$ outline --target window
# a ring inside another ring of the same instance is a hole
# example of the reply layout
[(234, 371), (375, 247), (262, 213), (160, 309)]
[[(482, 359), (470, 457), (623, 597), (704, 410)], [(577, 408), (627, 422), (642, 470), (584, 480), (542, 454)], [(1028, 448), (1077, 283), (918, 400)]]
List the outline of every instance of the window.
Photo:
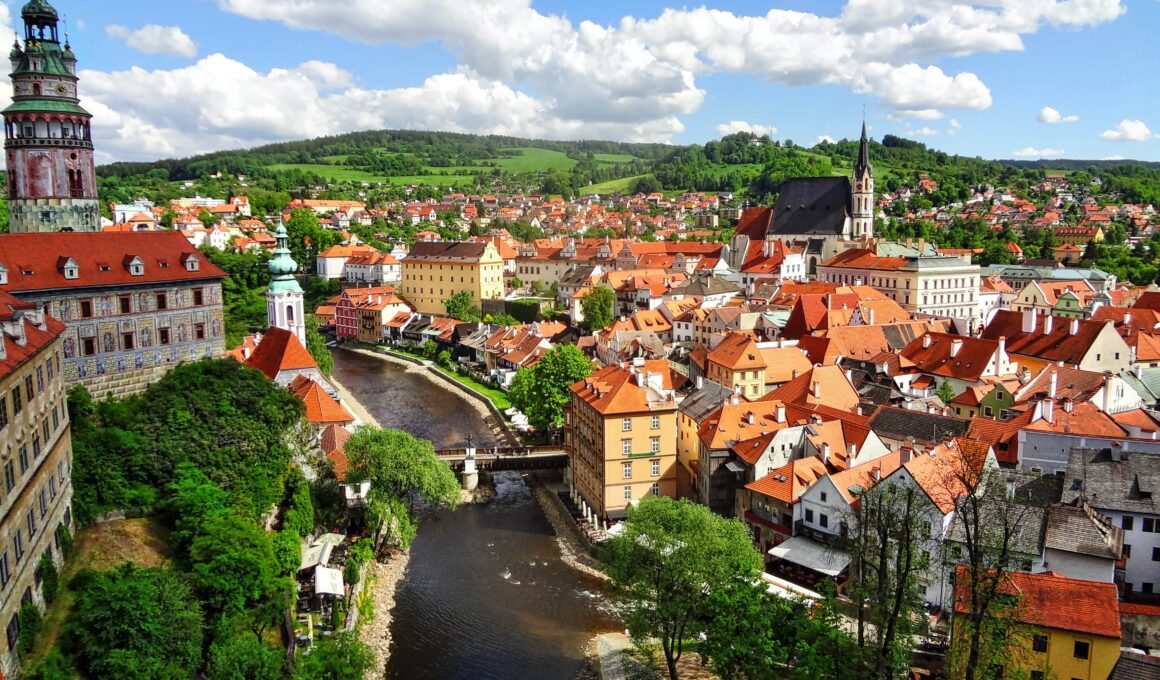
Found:
[(622, 466), (622, 479), (627, 480), (632, 479), (632, 463), (624, 463)]
[(650, 437), (650, 449), (652, 453), (660, 453), (660, 437)]
[(16, 562), (19, 563), (22, 559), (24, 551), (23, 546), (23, 541), (22, 530), (17, 527), (13, 535), (13, 545)]
[(8, 421), (7, 398), (4, 396), (0, 396), (0, 430), (2, 430), (8, 425)]
[(22, 444), (19, 448), (19, 456), (21, 471), (20, 473), (22, 476), (27, 472), (28, 466), (27, 445)]
[(119, 297), (119, 306), (121, 314), (130, 314), (132, 310), (131, 308), (132, 304), (132, 300), (131, 296), (124, 295)]
[(1043, 671), (1034, 670), (1030, 672), (1030, 680), (1044, 680), (1045, 678)]
[(10, 460), (5, 463), (4, 470), (7, 492), (11, 493), (14, 489), (15, 485), (15, 475), (13, 462)]
[(5, 550), (1, 556), (0, 554), (0, 587), (6, 587), (11, 578), (11, 573), (9, 565), (8, 554)]
[(1122, 555), (1124, 559), (1129, 559), (1131, 555), (1131, 544), (1123, 544), (1123, 550)]
[(1160, 561), (1160, 548), (1154, 547), (1152, 550), (1152, 561)]
[(1046, 653), (1047, 651), (1048, 641), (1046, 635), (1035, 635), (1033, 638), (1033, 651), (1040, 653)]
[(197, 289), (193, 289), (193, 302), (194, 306), (204, 306), (204, 290), (200, 288), (195, 288)]
[(1143, 582), (1141, 585), (1141, 592), (1147, 594), (1152, 594), (1154, 585), (1152, 582)]
[(43, 367), (39, 366), (36, 369), (36, 374), (37, 392), (42, 393), (45, 387)]
[(631, 418), (624, 418), (622, 421), (622, 432), (628, 432), (632, 430), (632, 422)]
[(50, 497), (51, 499), (55, 500), (56, 495), (57, 491), (57, 484), (55, 475), (51, 475), (49, 478), (49, 485), (48, 485)]
[(30, 405), (35, 396), (36, 392), (34, 388), (33, 375), (27, 375), (24, 379), (25, 395), (27, 400)]
[(170, 344), (170, 329), (166, 328), (162, 328), (158, 330), (158, 341), (160, 345), (166, 345)]
[(47, 505), (47, 498), (45, 489), (40, 489), (38, 496), (38, 501), (40, 513), (40, 517), (43, 519), (47, 513), (48, 506)]
[(80, 301), (80, 316), (85, 319), (93, 317), (93, 303), (91, 299)]
[(30, 542), (35, 535), (37, 530), (36, 514), (34, 510), (30, 508), (27, 513), (26, 517), (28, 533)]
[(1085, 660), (1089, 658), (1089, 654), (1090, 646), (1088, 642), (1084, 641), (1074, 641), (1074, 649), (1073, 656), (1076, 658)]
[(660, 429), (660, 415), (653, 415), (651, 419), (651, 429), (655, 430)]
[(814, 519), (814, 514), (812, 509), (807, 509), (805, 512), (805, 519), (807, 523), (812, 523)]
[(659, 476), (660, 472), (660, 460), (651, 460), (651, 469), (650, 471), (652, 476)]
[(168, 297), (166, 293), (158, 293), (155, 297), (156, 305), (156, 309), (161, 310), (168, 309)]
[(34, 435), (32, 441), (33, 460), (39, 458), (41, 451), (41, 441), (39, 435)]
[(194, 326), (194, 331), (195, 339), (200, 340), (204, 340), (206, 335), (205, 330), (205, 323), (195, 323)]
[(129, 350), (133, 350), (135, 346), (135, 338), (134, 333), (131, 332), (127, 333), (122, 333), (122, 349), (127, 351)]
[(1142, 531), (1146, 533), (1155, 533), (1155, 522), (1154, 518), (1143, 518), (1142, 523)]
[[(52, 409), (52, 431), (56, 431), (59, 427), (59, 414), (58, 407), (54, 405)], [(47, 440), (47, 434), (46, 437)]]
[(828, 515), (823, 513), (819, 517), (819, 522), (820, 526), (824, 528), (828, 527)]
[(626, 439), (622, 441), (622, 453), (625, 455), (631, 455), (632, 451), (632, 440)]
[(631, 486), (623, 486), (623, 500), (627, 501), (632, 500), (632, 491)]
[(19, 635), (19, 627), (18, 614), (14, 614), (8, 623), (6, 629), (6, 634), (9, 651), (15, 651)]
[(656, 497), (660, 497), (660, 491), (658, 483), (652, 483), (650, 491), (652, 496)]
[(820, 492), (820, 499), (822, 503), (827, 502), (827, 493), (825, 492)]
[(1134, 517), (1132, 516), (1126, 515), (1121, 518), (1121, 528), (1126, 531), (1130, 531), (1133, 530), (1133, 523)]

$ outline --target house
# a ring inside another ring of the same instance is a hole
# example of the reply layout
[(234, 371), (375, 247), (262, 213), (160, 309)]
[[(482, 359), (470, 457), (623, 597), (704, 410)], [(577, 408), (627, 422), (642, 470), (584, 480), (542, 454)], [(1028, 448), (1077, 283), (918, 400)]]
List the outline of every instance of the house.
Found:
[(700, 443), (699, 432), (703, 424), (725, 404), (734, 400), (739, 403), (743, 399), (731, 388), (697, 376), (693, 384), (695, 388), (681, 400), (678, 409), (677, 422), (678, 426), (677, 443), (678, 460), (677, 475), (678, 498), (697, 499), (701, 497), (700, 484)]
[(417, 242), (403, 261), (402, 284), (399, 291), (421, 314), (446, 314), (445, 301), (457, 293), (466, 292), (475, 306), (482, 306), (483, 301), (503, 298), (505, 289), (504, 274), (504, 262), (492, 242), (482, 243)]
[(364, 258), (379, 254), (377, 250), (369, 245), (345, 243), (332, 246), (318, 254), (316, 258), (316, 275), (324, 279), (335, 280), (347, 278), (346, 266), (352, 258)]
[[(1121, 626), (1115, 585), (1067, 578), (1053, 573), (1033, 574), (1011, 571), (1001, 575), (1000, 591), (1015, 603), (1008, 611), (1023, 630), (1009, 638), (1019, 649), (1010, 659), (1008, 666), (1012, 671), (1021, 671), (1032, 677), (1055, 677), (1082, 680), (1107, 680), (1120, 657)], [(971, 589), (970, 574), (966, 567), (959, 567), (955, 575), (955, 602), (952, 620), (952, 638), (967, 634), (963, 618), (968, 614)]]
[(1035, 370), (1047, 364), (1061, 364), (1089, 371), (1120, 373), (1131, 365), (1131, 351), (1111, 322), (1100, 322), (1083, 319), (1057, 319), (1050, 315), (1040, 315), (1034, 308), (1020, 312), (999, 309), (985, 328), (981, 337), (990, 340), (1005, 338), (1007, 351), (1016, 356), (1020, 365)]
[(676, 421), (677, 403), (674, 388), (683, 377), (672, 374), (667, 362), (636, 361), (629, 364), (611, 364), (571, 386), (571, 403), (565, 415), (565, 444), (569, 457), (572, 487), (589, 519), (597, 523), (625, 518), (628, 507), (649, 496), (676, 497)]
[(348, 426), (354, 423), (354, 418), (347, 409), (343, 406), (319, 383), (305, 375), (300, 374), (286, 386), (290, 392), (305, 404), (305, 420), (322, 428), (332, 425)]
[(955, 394), (969, 387), (982, 386), (984, 376), (1002, 376), (1016, 374), (1017, 365), (1006, 351), (1004, 338), (994, 340), (942, 333), (930, 332), (911, 342), (900, 353), (900, 357), (911, 364), (914, 372), (906, 376), (895, 377), (904, 392), (909, 386), (908, 377), (927, 374), (938, 382), (947, 382), (951, 384)]
[(278, 327), (271, 327), (257, 339), (257, 346), (249, 356), (245, 357), (243, 363), (262, 372), (269, 379), (284, 387), (288, 387), (300, 375), (308, 378), (325, 387), (329, 394), (337, 394), (336, 390), (326, 377), (322, 374), (313, 358), (298, 339), (294, 333)]
[(738, 507), (735, 515), (748, 525), (753, 535), (755, 545), (762, 554), (768, 556), (769, 550), (792, 537), (794, 524), (802, 519), (799, 502), (801, 495), (815, 483), (829, 473), (827, 466), (816, 456), (794, 460), (747, 485), (737, 495)]
[(820, 281), (852, 285), (867, 285), (878, 289), (909, 312), (943, 318), (954, 318), (973, 322), (979, 318), (980, 306), (978, 296), (981, 268), (958, 256), (882, 257), (874, 249), (854, 248), (838, 254), (818, 266), (818, 277)]

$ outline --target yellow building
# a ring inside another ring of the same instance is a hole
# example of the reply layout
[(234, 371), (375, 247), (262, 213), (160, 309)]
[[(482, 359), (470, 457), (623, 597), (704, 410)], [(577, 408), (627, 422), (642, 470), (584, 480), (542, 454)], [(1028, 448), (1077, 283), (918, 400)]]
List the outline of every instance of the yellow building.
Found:
[(5, 627), (5, 641), (0, 650), (0, 677), (15, 677), (19, 667), (16, 646), (20, 630), (18, 611), (24, 601), (44, 605), (36, 570), (43, 554), (61, 563), (60, 532), (68, 532), (71, 524), (71, 443), (62, 359), (62, 337), (67, 327), (44, 313), (41, 306), (23, 302), (5, 292), (0, 292), (0, 464), (4, 494), (0, 495), (0, 624)]
[[(1015, 615), (1024, 628), (1019, 635), (1009, 636), (1009, 643), (1019, 647), (1010, 654), (1008, 673), (1017, 670), (1023, 671), (1033, 680), (1049, 678), (1079, 680), (1107, 680), (1120, 657), (1121, 629), (1117, 588), (1115, 584), (1065, 578), (1050, 572), (1039, 574), (1011, 572), (1004, 575), (1003, 592), (1013, 597)], [(964, 566), (956, 571), (957, 593), (952, 635), (967, 635), (964, 622), (969, 594), (969, 573)]]
[(706, 373), (709, 380), (732, 388), (739, 394), (751, 400), (755, 400), (765, 394), (766, 376), (766, 366), (763, 355), (751, 335), (739, 333), (730, 333), (714, 348), (708, 354), (706, 360)]
[(676, 460), (677, 406), (674, 394), (674, 380), (683, 380), (682, 376), (674, 376), (666, 361), (636, 361), (631, 364), (612, 364), (572, 386), (572, 402), (566, 415), (565, 441), (570, 463), (570, 482), (583, 510), (595, 521), (624, 518), (629, 506), (648, 496), (676, 497)]
[(500, 299), (504, 296), (504, 261), (496, 249), (494, 243), (417, 242), (402, 262), (402, 282), (400, 291), (418, 312), (426, 314), (446, 314), (445, 301), (457, 293), (466, 291), (471, 296), (473, 305), (481, 306), (483, 300)]

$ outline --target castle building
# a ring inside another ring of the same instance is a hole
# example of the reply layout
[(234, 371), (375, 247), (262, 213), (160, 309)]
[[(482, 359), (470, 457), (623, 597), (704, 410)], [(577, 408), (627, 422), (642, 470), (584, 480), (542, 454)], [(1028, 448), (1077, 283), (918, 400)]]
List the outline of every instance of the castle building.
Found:
[(0, 645), (0, 677), (16, 677), (19, 671), (17, 647), (20, 631), (19, 610), (25, 601), (44, 605), (37, 568), (43, 555), (62, 565), (61, 537), (71, 528), (71, 439), (63, 368), (63, 324), (46, 315), (40, 306), (19, 300), (6, 292), (0, 292), (0, 468), (4, 470), (0, 498), (0, 626), (4, 627), (4, 641)]
[(403, 261), (401, 294), (419, 313), (441, 315), (446, 314), (445, 301), (457, 293), (466, 292), (471, 298), (471, 305), (482, 306), (483, 300), (496, 300), (504, 297), (504, 261), (491, 240), (485, 243), (470, 243), (417, 242)]
[(224, 323), (221, 284), (227, 273), (207, 261), (178, 231), (131, 233), (33, 233), (0, 235), (0, 291), (39, 306), (66, 326), (61, 339), (61, 370), (67, 383), (85, 385), (95, 398), (135, 394), (164, 375), (174, 363), (224, 356)]
[(804, 253), (806, 276), (816, 276), (819, 264), (857, 243), (863, 243), (874, 237), (874, 178), (869, 156), (869, 140), (863, 123), (858, 158), (854, 167), (853, 177), (810, 177), (790, 179), (783, 184), (775, 206), (746, 208), (742, 213), (727, 255), (730, 266), (740, 271), (764, 249), (769, 250), (768, 242), (780, 242)]
[(57, 11), (45, 0), (32, 0), (23, 7), (22, 16), (25, 26), (24, 45), (17, 40), (10, 55), (13, 101), (4, 111), (7, 178), (10, 216), (8, 229), (13, 233), (58, 232), (63, 231), (97, 232), (101, 229), (91, 134), (91, 115), (78, 104), (77, 60), (66, 37), (63, 46), (59, 40)]
[(304, 348), (306, 344), (306, 338), (304, 310), (304, 292), (294, 275), (298, 270), (298, 265), (294, 260), (288, 245), (288, 234), (284, 225), (279, 225), (276, 231), (276, 247), (273, 258), (267, 263), (272, 277), (266, 294), (268, 318), (268, 327), (286, 330), (295, 335)]

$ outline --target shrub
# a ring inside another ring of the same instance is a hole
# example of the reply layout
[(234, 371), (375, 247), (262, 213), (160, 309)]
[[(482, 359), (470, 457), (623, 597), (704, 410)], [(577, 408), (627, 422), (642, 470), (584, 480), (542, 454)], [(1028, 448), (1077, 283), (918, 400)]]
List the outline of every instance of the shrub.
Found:
[(38, 568), (40, 574), (42, 594), (46, 602), (50, 604), (55, 600), (59, 586), (59, 578), (55, 562), (49, 554), (46, 552), (42, 554)]
[(42, 626), (42, 616), (39, 608), (35, 603), (27, 602), (21, 606), (18, 614), (19, 624), (19, 633), (17, 647), (19, 654), (23, 656), (33, 648)]

